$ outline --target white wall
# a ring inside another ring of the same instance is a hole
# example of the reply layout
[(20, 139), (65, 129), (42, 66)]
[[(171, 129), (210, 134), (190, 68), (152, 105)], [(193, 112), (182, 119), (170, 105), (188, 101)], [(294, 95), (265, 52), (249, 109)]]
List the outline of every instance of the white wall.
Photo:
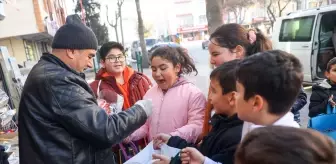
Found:
[(16, 2), (15, 6), (9, 5), (10, 4), (5, 4), (5, 8), (6, 18), (2, 21), (0, 21), (0, 38), (7, 38), (5, 37), (24, 35), (38, 32), (37, 25), (33, 8), (33, 1), (31, 0), (16, 0)]

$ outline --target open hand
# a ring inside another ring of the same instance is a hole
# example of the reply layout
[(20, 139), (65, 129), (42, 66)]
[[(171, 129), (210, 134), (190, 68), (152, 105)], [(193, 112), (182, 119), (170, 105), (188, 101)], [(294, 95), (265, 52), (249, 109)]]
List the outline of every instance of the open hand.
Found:
[(154, 149), (159, 149), (162, 145), (163, 144), (167, 144), (169, 140), (171, 137), (171, 135), (162, 133), (161, 133), (157, 135), (153, 138), (153, 143)]

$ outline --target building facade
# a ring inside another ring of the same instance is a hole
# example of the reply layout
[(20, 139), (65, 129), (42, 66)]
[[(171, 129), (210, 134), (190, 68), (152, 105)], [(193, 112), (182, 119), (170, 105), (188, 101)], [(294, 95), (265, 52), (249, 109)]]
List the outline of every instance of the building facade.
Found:
[(176, 25), (174, 28), (176, 28), (176, 33), (179, 37), (181, 39), (185, 41), (186, 40), (190, 41), (191, 40), (201, 40), (205, 39), (205, 35), (207, 34), (208, 29), (207, 25), (206, 10), (206, 5), (205, 0), (175, 0), (174, 3), (174, 9), (175, 13)]
[(65, 0), (11, 0), (8, 2), (4, 1), (3, 5), (6, 17), (0, 23), (0, 46), (6, 46), (11, 56), (15, 57), (18, 63), (23, 66), (27, 63), (38, 61), (43, 52), (50, 52), (52, 39), (59, 27), (65, 23), (67, 12)]

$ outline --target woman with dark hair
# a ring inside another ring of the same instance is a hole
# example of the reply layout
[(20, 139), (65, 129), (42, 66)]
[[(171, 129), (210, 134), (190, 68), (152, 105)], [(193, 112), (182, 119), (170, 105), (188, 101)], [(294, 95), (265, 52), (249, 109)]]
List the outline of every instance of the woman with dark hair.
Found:
[[(218, 28), (211, 34), (208, 48), (210, 55), (210, 62), (213, 66), (217, 67), (223, 63), (237, 59), (240, 59), (258, 52), (266, 51), (272, 49), (270, 45), (271, 41), (265, 37), (262, 33), (251, 33), (242, 26), (238, 24), (224, 24)], [(203, 126), (203, 132), (202, 136), (206, 136), (209, 132), (211, 127), (210, 122), (211, 117), (214, 113), (213, 106), (208, 99), (205, 114), (205, 120)], [(209, 92), (210, 95), (210, 89)]]

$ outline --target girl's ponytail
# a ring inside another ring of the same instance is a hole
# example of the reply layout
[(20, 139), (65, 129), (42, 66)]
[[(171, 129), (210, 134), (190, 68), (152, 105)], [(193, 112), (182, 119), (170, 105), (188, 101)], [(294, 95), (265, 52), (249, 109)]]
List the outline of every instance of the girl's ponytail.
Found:
[(177, 47), (176, 49), (180, 57), (181, 70), (180, 74), (189, 74), (193, 72), (197, 72), (196, 73), (197, 76), (198, 72), (195, 66), (195, 64), (193, 60), (186, 51), (186, 50), (180, 47)]
[(267, 50), (272, 50), (272, 44), (270, 40), (257, 28), (254, 30), (255, 29), (250, 29), (248, 32), (247, 36), (250, 41), (250, 37), (253, 37), (251, 36), (250, 36), (249, 32), (253, 31), (255, 35), (255, 39), (253, 43), (247, 48), (247, 51), (246, 56), (249, 56), (256, 53), (260, 52), (269, 51)]

